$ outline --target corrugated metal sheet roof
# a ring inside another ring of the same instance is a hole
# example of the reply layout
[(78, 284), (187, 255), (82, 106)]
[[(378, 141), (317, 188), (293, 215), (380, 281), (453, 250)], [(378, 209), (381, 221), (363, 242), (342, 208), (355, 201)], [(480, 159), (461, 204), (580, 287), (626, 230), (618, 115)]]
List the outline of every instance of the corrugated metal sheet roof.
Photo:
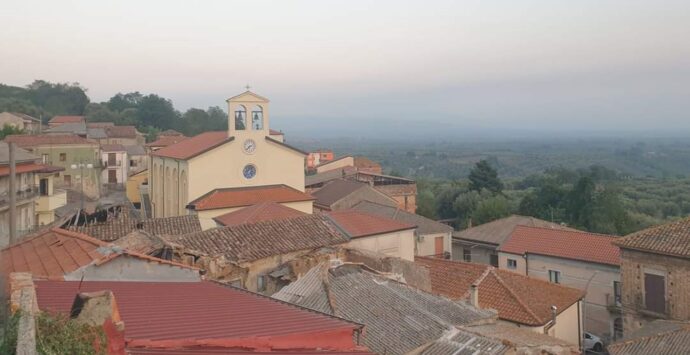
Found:
[(362, 326), (347, 321), (273, 300), (263, 296), (231, 287), (209, 282), (152, 282), (36, 281), (36, 290), (39, 309), (48, 311), (69, 312), (76, 294), (80, 292), (113, 291), (121, 317), (125, 324), (125, 338), (131, 347), (146, 341), (181, 340), (196, 341), (218, 339), (262, 338), (267, 342), (272, 337), (288, 336), (342, 329), (357, 329)]

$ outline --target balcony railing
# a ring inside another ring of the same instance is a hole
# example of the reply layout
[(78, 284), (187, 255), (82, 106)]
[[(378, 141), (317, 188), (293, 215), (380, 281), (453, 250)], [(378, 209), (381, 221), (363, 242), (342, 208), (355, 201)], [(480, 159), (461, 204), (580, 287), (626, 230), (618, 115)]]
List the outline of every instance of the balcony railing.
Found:
[[(18, 203), (28, 199), (31, 199), (39, 195), (39, 191), (38, 186), (34, 185), (26, 185), (17, 190), (16, 195), (16, 200)], [(0, 193), (0, 207), (4, 207), (9, 205), (9, 200), (10, 198), (8, 190), (4, 192)]]

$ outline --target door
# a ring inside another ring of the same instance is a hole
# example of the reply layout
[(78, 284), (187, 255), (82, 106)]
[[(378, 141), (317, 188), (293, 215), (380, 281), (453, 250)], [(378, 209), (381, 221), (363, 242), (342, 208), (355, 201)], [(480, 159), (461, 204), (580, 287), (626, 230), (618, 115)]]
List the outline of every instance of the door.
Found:
[(665, 277), (660, 275), (651, 274), (645, 273), (645, 306), (647, 310), (659, 313), (665, 313)]
[(48, 190), (48, 179), (40, 179), (39, 183), (39, 187), (40, 195), (43, 196), (47, 196), (49, 191)]
[(71, 186), (71, 175), (64, 175), (64, 185), (69, 186)]
[(114, 153), (108, 153), (108, 166), (116, 166), (116, 154)]
[(442, 237), (436, 237), (435, 240), (435, 252), (434, 254), (438, 256), (443, 255), (444, 251), (444, 237), (440, 236)]
[(108, 170), (108, 183), (115, 184), (117, 183), (117, 170), (113, 169), (109, 169), (111, 170)]

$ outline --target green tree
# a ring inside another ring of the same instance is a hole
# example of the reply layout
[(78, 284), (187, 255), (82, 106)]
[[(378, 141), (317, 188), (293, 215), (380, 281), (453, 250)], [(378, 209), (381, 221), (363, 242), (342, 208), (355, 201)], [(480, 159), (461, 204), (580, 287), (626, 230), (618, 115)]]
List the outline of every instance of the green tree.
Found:
[(423, 216), (432, 219), (437, 219), (436, 212), (435, 203), (436, 203), (434, 195), (432, 191), (428, 189), (424, 189), (418, 193), (416, 201), (417, 205), (416, 213)]
[(470, 182), (469, 187), (470, 190), (479, 191), (485, 189), (495, 193), (499, 193), (503, 190), (503, 185), (499, 178), (496, 170), (489, 164), (487, 160), (480, 160), (470, 172), (468, 177)]
[(478, 202), (472, 214), (472, 222), (478, 224), (482, 224), (490, 222), (494, 220), (506, 217), (513, 213), (514, 209), (509, 200), (504, 195), (495, 195)]
[(24, 132), (23, 130), (14, 126), (8, 124), (4, 124), (4, 125), (0, 131), (0, 141), (9, 135), (18, 134), (23, 134)]

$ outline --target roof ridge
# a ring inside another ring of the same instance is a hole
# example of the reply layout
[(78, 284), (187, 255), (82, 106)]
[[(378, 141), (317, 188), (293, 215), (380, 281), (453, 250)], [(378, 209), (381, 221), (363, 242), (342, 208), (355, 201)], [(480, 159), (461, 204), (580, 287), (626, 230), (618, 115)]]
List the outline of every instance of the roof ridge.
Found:
[(504, 287), (505, 287), (509, 294), (517, 301), (519, 305), (523, 307), (525, 311), (537, 321), (541, 323), (543, 321), (536, 314), (517, 294), (495, 271), (494, 268), (491, 273), (495, 276), (497, 281)]
[[(577, 230), (573, 228), (567, 229), (559, 229), (547, 227), (539, 226), (531, 226), (527, 225), (517, 224), (511, 233), (511, 236), (517, 228), (531, 228), (536, 229), (553, 231), (567, 233), (573, 233), (590, 235), (615, 239), (622, 238), (619, 236), (614, 235)], [(558, 223), (552, 222), (548, 222), (551, 223), (556, 224)], [(532, 216), (528, 218), (533, 218)], [(567, 227), (566, 225), (562, 227)]]

